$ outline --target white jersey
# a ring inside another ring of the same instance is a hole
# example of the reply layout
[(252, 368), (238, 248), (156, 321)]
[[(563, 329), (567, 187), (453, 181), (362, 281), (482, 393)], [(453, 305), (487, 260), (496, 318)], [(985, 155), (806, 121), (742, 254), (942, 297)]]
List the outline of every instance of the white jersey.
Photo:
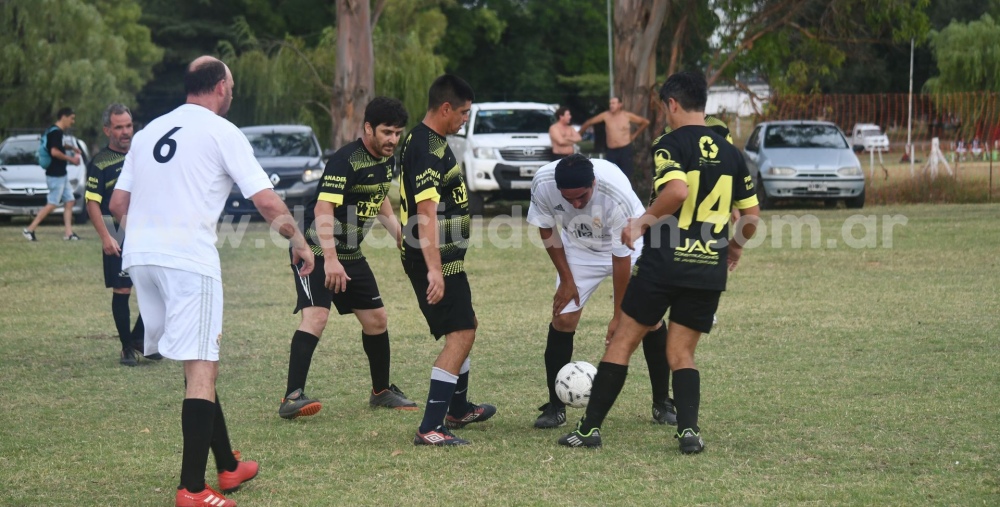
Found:
[(123, 269), (137, 265), (154, 265), (194, 272), (221, 280), (221, 272), (218, 251), (215, 245), (217, 223), (234, 181), (247, 199), (261, 190), (274, 188), (254, 156), (252, 148), (244, 134), (233, 124), (202, 106), (185, 104), (151, 122), (134, 137), (115, 188), (131, 193), (126, 225), (128, 237), (122, 252)]
[(532, 182), (531, 199), (527, 219), (528, 223), (543, 228), (559, 229), (566, 257), (571, 264), (590, 265), (611, 265), (611, 255), (618, 257), (627, 257), (635, 255), (642, 249), (638, 244), (634, 252), (621, 242), (621, 234), (629, 219), (641, 216), (646, 210), (632, 189), (629, 180), (615, 164), (601, 159), (593, 159), (595, 188), (591, 199), (583, 209), (576, 209), (563, 198), (555, 183), (555, 168), (559, 161), (550, 163), (537, 170)]

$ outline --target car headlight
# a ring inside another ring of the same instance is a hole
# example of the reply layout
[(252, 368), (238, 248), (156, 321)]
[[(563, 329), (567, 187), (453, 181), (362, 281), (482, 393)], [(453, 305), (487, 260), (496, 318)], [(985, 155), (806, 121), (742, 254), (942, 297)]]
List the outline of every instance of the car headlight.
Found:
[(2, 192), (6, 193), (10, 191), (10, 189), (4, 185), (2, 181), (0, 181), (0, 192)]
[(784, 167), (770, 167), (767, 172), (767, 174), (777, 176), (792, 176), (796, 174), (796, 170), (792, 168)]
[(838, 169), (837, 172), (840, 176), (863, 176), (863, 171), (860, 167), (854, 166), (850, 166), (848, 167), (843, 167)]
[(310, 183), (319, 179), (323, 175), (323, 170), (318, 168), (314, 168), (310, 169), (306, 169), (303, 174), (301, 179), (303, 183)]
[(473, 154), (475, 158), (486, 159), (497, 159), (497, 150), (494, 148), (484, 147), (479, 148), (473, 148)]

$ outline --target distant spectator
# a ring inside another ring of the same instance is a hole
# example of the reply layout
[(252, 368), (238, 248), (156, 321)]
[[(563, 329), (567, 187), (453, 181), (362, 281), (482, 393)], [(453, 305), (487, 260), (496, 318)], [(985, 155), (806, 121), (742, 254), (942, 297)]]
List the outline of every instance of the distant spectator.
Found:
[(571, 120), (571, 113), (567, 107), (563, 106), (557, 109), (555, 113), (556, 121), (549, 129), (549, 134), (552, 146), (553, 160), (557, 160), (575, 153), (576, 147), (576, 143), (582, 140), (580, 133), (570, 124)]
[[(69, 184), (67, 169), (67, 162), (77, 165), (81, 162), (79, 149), (73, 146), (64, 145), (64, 131), (75, 124), (75, 114), (71, 108), (66, 107), (58, 110), (56, 123), (48, 128), (44, 135), (44, 140), (51, 156), (51, 163), (46, 169), (46, 180), (48, 191), (46, 204), (27, 228), (23, 229), (22, 233), (28, 241), (36, 241), (35, 231), (38, 225), (57, 207), (61, 204), (65, 207), (63, 212), (65, 233), (64, 240), (76, 241), (80, 239), (72, 229), (72, 214), (75, 201), (72, 189)], [(68, 155), (66, 150), (74, 151), (76, 155)]]
[[(578, 133), (582, 134), (593, 125), (604, 122), (605, 126), (607, 146), (606, 159), (618, 166), (626, 176), (631, 177), (633, 170), (633, 150), (631, 144), (634, 139), (650, 124), (649, 120), (622, 109), (621, 100), (617, 97), (612, 97), (609, 102), (609, 109), (589, 119), (581, 125)], [(638, 125), (637, 129), (633, 132), (631, 127), (633, 123)]]

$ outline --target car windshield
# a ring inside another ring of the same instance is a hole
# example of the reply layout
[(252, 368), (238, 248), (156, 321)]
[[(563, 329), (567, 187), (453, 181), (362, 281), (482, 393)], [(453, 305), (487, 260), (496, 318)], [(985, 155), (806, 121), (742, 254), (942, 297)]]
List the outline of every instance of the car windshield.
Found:
[(798, 124), (794, 125), (772, 125), (767, 130), (763, 144), (768, 148), (848, 148), (845, 140), (836, 127), (829, 125)]
[(882, 135), (880, 129), (876, 128), (872, 128), (868, 129), (863, 129), (861, 132), (862, 137), (878, 136)]
[(290, 133), (266, 132), (264, 133), (247, 133), (246, 135), (252, 147), (256, 157), (318, 157), (318, 149), (312, 141), (313, 137), (310, 132), (296, 132)]
[(512, 110), (482, 110), (477, 113), (474, 124), (474, 134), (485, 134), (532, 133), (547, 133), (552, 123), (552, 112), (545, 110), (514, 109)]
[(0, 164), (11, 165), (38, 165), (37, 152), (40, 140), (25, 139), (27, 140), (10, 140), (4, 144), (0, 150)]

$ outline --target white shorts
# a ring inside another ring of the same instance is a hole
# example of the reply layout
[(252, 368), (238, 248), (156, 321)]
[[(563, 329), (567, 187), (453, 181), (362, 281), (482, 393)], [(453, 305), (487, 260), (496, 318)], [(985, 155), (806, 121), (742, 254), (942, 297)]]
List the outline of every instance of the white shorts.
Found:
[(137, 294), (139, 308), (145, 327), (145, 356), (157, 352), (172, 360), (197, 360), (218, 361), (222, 328), (223, 304), (223, 288), (220, 280), (192, 272), (154, 265), (135, 265), (128, 269)]
[[(613, 274), (613, 268), (611, 263), (609, 253), (609, 262), (605, 265), (582, 265), (569, 262), (569, 267), (574, 279), (579, 295), (579, 306), (571, 299), (567, 305), (559, 314), (565, 314), (582, 310), (590, 296), (595, 292), (602, 282)], [(637, 248), (636, 252), (631, 259), (631, 265), (634, 265), (642, 249)], [(560, 282), (560, 278), (557, 273), (556, 282), (556, 289), (558, 289)]]

